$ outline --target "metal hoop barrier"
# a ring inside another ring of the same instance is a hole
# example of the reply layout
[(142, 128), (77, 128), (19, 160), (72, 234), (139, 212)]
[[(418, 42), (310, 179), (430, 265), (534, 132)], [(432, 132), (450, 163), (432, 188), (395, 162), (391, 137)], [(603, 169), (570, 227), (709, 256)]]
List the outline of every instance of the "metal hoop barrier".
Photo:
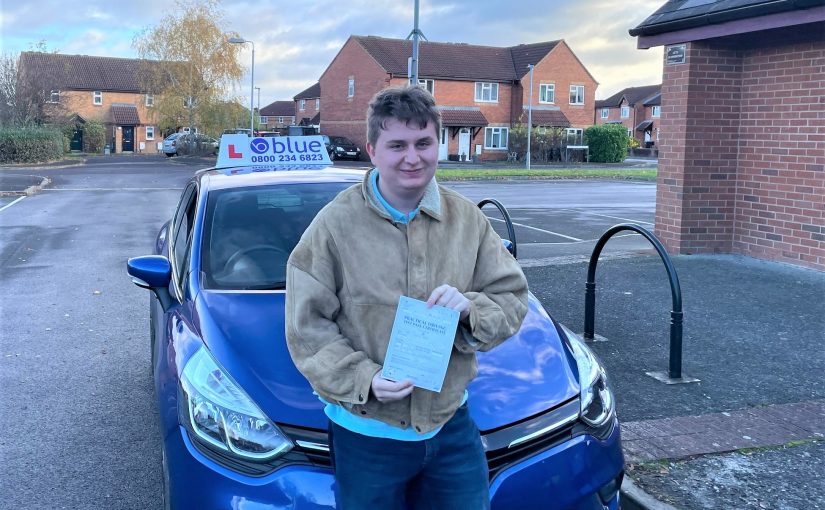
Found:
[(601, 252), (608, 239), (618, 232), (626, 230), (633, 231), (643, 236), (653, 244), (665, 266), (669, 277), (672, 297), (672, 305), (670, 329), (669, 377), (673, 379), (680, 379), (682, 375), (681, 367), (682, 363), (682, 331), (683, 317), (681, 291), (678, 276), (670, 258), (662, 244), (654, 234), (637, 224), (619, 224), (612, 227), (602, 235), (595, 246), (590, 259), (587, 276), (585, 298), (585, 313), (584, 336), (585, 340), (594, 340), (595, 304), (595, 293), (596, 289), (595, 278), (596, 266)]
[(481, 200), (478, 204), (479, 210), (488, 204), (492, 204), (498, 208), (502, 215), (507, 229), (509, 239), (513, 246), (512, 249), (512, 254), (514, 258), (517, 258), (517, 249), (516, 236), (513, 224), (509, 214), (505, 207), (498, 201), (494, 199), (489, 198)]

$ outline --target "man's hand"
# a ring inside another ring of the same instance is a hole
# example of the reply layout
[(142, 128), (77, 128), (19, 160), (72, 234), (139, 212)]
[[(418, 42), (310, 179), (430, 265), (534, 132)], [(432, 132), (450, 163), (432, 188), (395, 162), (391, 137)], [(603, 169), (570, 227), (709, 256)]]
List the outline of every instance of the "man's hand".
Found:
[(427, 306), (439, 305), (459, 311), (461, 319), (465, 319), (469, 315), (470, 307), (470, 301), (460, 292), (455, 287), (445, 284), (434, 289), (427, 301)]
[(412, 381), (394, 382), (381, 378), (380, 370), (372, 379), (371, 388), (373, 394), (379, 402), (386, 402), (398, 400), (406, 397), (412, 392), (414, 387)]

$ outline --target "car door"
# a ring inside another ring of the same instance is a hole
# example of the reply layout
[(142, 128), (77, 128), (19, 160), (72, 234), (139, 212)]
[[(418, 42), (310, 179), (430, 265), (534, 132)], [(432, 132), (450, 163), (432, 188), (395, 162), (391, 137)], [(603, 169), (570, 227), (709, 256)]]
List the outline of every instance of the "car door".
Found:
[(166, 312), (162, 309), (157, 299), (153, 298), (151, 313), (160, 320), (152, 320), (156, 327), (152, 349), (152, 362), (153, 370), (162, 370), (166, 358), (160, 349), (169, 349), (169, 345), (178, 326), (184, 324), (185, 307), (181, 306), (187, 303), (186, 292), (190, 265), (189, 260), (195, 220), (195, 214), (197, 202), (197, 186), (195, 182), (190, 182), (184, 190), (167, 234), (168, 250), (166, 254), (172, 267), (172, 276), (169, 288), (169, 292), (172, 297), (172, 305)]

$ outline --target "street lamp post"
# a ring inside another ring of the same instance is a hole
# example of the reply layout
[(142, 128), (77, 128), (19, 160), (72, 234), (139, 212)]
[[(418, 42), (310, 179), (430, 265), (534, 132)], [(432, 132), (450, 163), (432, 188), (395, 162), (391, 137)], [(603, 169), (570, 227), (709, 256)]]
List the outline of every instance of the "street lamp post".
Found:
[(527, 66), (530, 71), (530, 85), (528, 109), (528, 119), (527, 140), (526, 163), (526, 169), (530, 171), (531, 165), (531, 141), (532, 119), (532, 111), (533, 89), (533, 75), (534, 65), (528, 64)]
[(261, 88), (259, 87), (254, 87), (254, 88), (257, 92), (257, 101), (256, 112), (258, 113), (259, 121), (259, 128), (261, 127), (260, 124), (261, 113), (260, 112), (260, 92)]
[(255, 90), (254, 81), (254, 60), (255, 50), (253, 41), (238, 37), (232, 37), (227, 41), (233, 44), (240, 44), (249, 43), (252, 47), (251, 70), (251, 79), (250, 102), (250, 136), (254, 136), (254, 88)]

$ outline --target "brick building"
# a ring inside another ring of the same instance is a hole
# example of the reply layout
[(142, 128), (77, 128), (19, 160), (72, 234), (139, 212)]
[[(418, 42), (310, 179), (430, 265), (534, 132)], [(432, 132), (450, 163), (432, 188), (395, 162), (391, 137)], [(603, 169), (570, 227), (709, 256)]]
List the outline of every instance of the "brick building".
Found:
[(304, 126), (313, 126), (317, 128), (320, 126), (321, 118), (321, 87), (320, 82), (318, 82), (293, 97), (294, 114), (298, 124)]
[(285, 100), (287, 101), (276, 101), (262, 108), (259, 113), (260, 118), (259, 122), (260, 130), (265, 131), (285, 128), (295, 124), (295, 114), (293, 101)]
[(145, 92), (139, 82), (140, 60), (132, 59), (33, 52), (22, 52), (18, 65), (18, 84), (31, 84), (41, 89), (46, 101), (44, 112), (53, 119), (72, 119), (77, 127), (70, 147), (74, 150), (83, 150), (83, 124), (91, 119), (106, 125), (106, 142), (112, 148), (112, 152), (156, 152), (158, 143), (162, 141), (162, 135), (157, 128), (153, 108), (155, 96)]
[(650, 85), (646, 86), (625, 88), (606, 99), (596, 101), (594, 123), (598, 125), (603, 124), (622, 124), (627, 130), (628, 136), (636, 139), (642, 147), (653, 147), (658, 139), (658, 125), (661, 113), (661, 85)]
[(718, 0), (714, 2), (689, 3), (671, 0), (629, 33), (638, 37), (638, 48), (665, 46), (656, 217), (656, 233), (670, 251), (677, 253), (732, 252), (825, 270), (825, 1)]
[[(419, 83), (432, 93), (441, 111), (443, 122), (439, 159), (504, 160), (508, 154), (509, 129), (516, 123), (526, 122), (530, 82), (528, 64), (534, 65), (532, 119), (535, 126), (568, 128), (572, 134), (581, 134), (582, 129), (592, 124), (596, 81), (563, 40), (508, 47), (479, 46), (466, 44), (421, 42), (419, 48)], [(351, 36), (320, 77), (320, 93), (325, 109), (320, 125), (322, 133), (348, 137), (363, 147), (366, 142), (365, 124), (368, 102), (376, 92), (386, 87), (405, 84), (409, 82), (407, 64), (412, 52), (412, 41), (376, 37)]]

